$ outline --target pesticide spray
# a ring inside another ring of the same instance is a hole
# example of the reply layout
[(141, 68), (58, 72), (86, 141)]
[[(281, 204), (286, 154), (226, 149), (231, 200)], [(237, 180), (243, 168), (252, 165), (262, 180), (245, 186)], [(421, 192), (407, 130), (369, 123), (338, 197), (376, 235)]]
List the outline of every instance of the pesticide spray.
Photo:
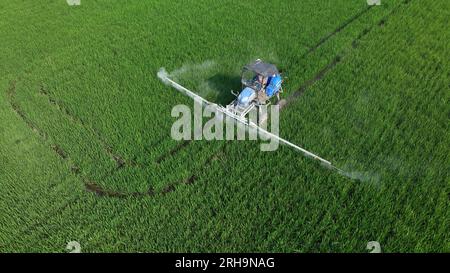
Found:
[(214, 60), (207, 60), (201, 63), (184, 64), (179, 68), (172, 71), (168, 75), (165, 71), (167, 77), (177, 82), (186, 82), (189, 86), (194, 87), (198, 95), (211, 99), (216, 98), (220, 91), (214, 87), (209, 80), (204, 80), (213, 76), (214, 75), (218, 65)]

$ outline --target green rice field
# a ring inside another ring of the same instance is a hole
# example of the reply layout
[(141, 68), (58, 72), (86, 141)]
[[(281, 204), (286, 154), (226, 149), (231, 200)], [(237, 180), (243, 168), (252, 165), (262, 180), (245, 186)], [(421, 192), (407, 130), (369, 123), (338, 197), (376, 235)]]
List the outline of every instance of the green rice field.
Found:
[[(63, 0), (21, 1), (0, 2), (0, 252), (66, 252), (67, 242), (77, 241), (85, 252), (371, 252), (366, 247), (369, 241), (378, 241), (383, 252), (450, 252), (450, 1), (381, 0), (381, 5), (368, 5), (366, 0), (241, 1), (235, 0), (82, 0), (80, 6), (70, 6)], [(233, 98), (229, 90), (240, 90), (240, 68), (258, 58), (277, 65), (286, 77), (283, 96), (289, 103), (280, 111), (280, 136), (331, 161), (344, 172), (334, 172), (284, 145), (271, 152), (262, 152), (258, 141), (176, 141), (171, 138), (172, 108), (180, 103), (193, 107), (193, 101), (160, 81), (156, 73), (163, 67), (180, 83), (215, 103), (228, 104)]]

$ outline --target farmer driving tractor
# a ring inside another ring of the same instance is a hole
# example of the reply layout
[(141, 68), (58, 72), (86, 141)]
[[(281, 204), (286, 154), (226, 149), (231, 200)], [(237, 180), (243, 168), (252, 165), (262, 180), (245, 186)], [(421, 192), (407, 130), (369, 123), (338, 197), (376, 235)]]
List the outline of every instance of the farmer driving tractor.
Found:
[(257, 76), (257, 80), (258, 82), (260, 87), (258, 91), (258, 97), (257, 97), (260, 104), (265, 104), (268, 99), (268, 97), (266, 93), (266, 87), (268, 79), (269, 78), (262, 76), (264, 75), (259, 75)]
[[(256, 86), (257, 86), (256, 90), (258, 93), (257, 99), (260, 104), (265, 104), (272, 96), (276, 94), (277, 101), (280, 101), (280, 92), (275, 92), (277, 93), (273, 94), (274, 92), (273, 91), (274, 87), (272, 83), (272, 79), (276, 78), (278, 76), (276, 74), (265, 76), (259, 73), (255, 79), (257, 83)], [(278, 80), (280, 79), (276, 79), (274, 81)]]

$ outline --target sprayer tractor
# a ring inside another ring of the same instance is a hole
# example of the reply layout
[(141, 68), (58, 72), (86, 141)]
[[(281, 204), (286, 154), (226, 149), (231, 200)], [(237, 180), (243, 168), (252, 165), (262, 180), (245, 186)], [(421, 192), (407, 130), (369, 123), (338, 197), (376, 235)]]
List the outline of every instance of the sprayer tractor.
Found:
[[(280, 73), (273, 64), (265, 63), (258, 59), (257, 60), (245, 66), (242, 71), (241, 81), (243, 90), (238, 94), (233, 93), (237, 97), (231, 103), (225, 106), (213, 103), (209, 101), (171, 79), (169, 74), (162, 68), (157, 74), (163, 83), (167, 84), (173, 87), (177, 90), (191, 98), (196, 102), (205, 107), (213, 107), (218, 112), (250, 129), (256, 130), (267, 137), (276, 140), (301, 152), (306, 156), (321, 162), (326, 167), (337, 171), (340, 173), (345, 173), (330, 162), (311, 152), (279, 136), (268, 131), (251, 120), (245, 117), (254, 107), (262, 108), (259, 106), (271, 104), (270, 99), (276, 96), (278, 105), (283, 106), (286, 102), (280, 99), (280, 93), (282, 93), (282, 86), (283, 80)], [(261, 116), (259, 120), (261, 124)]]
[[(253, 62), (248, 64), (243, 67), (241, 75), (242, 91), (238, 93), (231, 91), (236, 97), (236, 99), (226, 106), (227, 111), (243, 119), (250, 111), (256, 107), (259, 115), (263, 115), (260, 106), (264, 105), (267, 106), (271, 104), (271, 98), (276, 97), (278, 104), (283, 105), (285, 101), (280, 99), (280, 95), (283, 91), (282, 85), (283, 81), (281, 74), (278, 70), (275, 65), (261, 61), (259, 58)], [(260, 122), (265, 122), (268, 116), (264, 114), (264, 116), (260, 116)]]

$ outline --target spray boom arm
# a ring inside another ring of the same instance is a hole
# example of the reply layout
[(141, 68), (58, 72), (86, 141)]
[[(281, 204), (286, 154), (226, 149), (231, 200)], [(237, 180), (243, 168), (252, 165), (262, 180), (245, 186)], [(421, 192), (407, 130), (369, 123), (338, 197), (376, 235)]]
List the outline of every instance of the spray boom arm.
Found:
[(227, 116), (232, 118), (237, 121), (249, 127), (251, 127), (265, 134), (269, 137), (277, 140), (303, 153), (305, 156), (310, 157), (321, 162), (325, 166), (331, 169), (338, 171), (339, 173), (343, 173), (343, 171), (333, 165), (328, 161), (302, 148), (297, 145), (290, 142), (260, 127), (254, 123), (246, 120), (226, 110), (223, 106), (212, 103), (191, 91), (169, 78), (167, 72), (162, 68), (156, 75), (165, 83), (172, 86), (179, 91), (190, 97), (195, 101), (202, 104), (204, 106), (211, 105), (215, 107), (220, 112)]

